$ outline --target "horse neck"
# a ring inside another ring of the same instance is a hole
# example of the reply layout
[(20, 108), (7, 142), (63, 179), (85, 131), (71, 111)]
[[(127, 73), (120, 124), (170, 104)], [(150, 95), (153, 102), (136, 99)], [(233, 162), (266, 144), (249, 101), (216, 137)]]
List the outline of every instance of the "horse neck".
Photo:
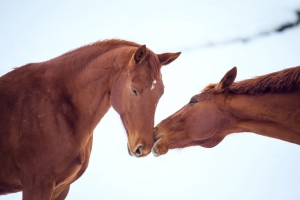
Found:
[(70, 104), (65, 107), (70, 107), (77, 112), (76, 113), (78, 120), (76, 123), (84, 129), (88, 129), (92, 132), (103, 116), (104, 116), (111, 106), (110, 99), (110, 95), (111, 83), (115, 76), (121, 72), (119, 68), (113, 66), (113, 60), (114, 60), (108, 52), (101, 52), (101, 54), (97, 55), (93, 52), (92, 58), (84, 59), (80, 60), (75, 56), (76, 61), (72, 60), (68, 54), (64, 62), (57, 62), (63, 60), (62, 58), (54, 59), (52, 63), (58, 63), (51, 73), (57, 76), (60, 92), (65, 98), (65, 104)]
[(299, 100), (300, 96), (300, 92), (295, 92), (291, 93), (284, 93), (278, 94), (274, 93), (270, 93), (259, 95), (253, 95), (233, 94), (228, 96), (226, 102), (227, 111), (235, 118), (236, 122), (235, 132), (251, 132), (262, 135), (286, 141), (293, 143), (300, 144), (300, 109), (300, 102)]

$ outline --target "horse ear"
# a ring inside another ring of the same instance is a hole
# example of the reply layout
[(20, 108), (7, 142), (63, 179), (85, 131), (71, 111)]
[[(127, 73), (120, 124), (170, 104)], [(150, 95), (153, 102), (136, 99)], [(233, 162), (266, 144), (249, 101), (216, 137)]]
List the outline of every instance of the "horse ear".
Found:
[(219, 83), (215, 87), (215, 91), (220, 92), (222, 92), (226, 90), (231, 86), (235, 79), (237, 74), (237, 69), (238, 68), (234, 67), (226, 73)]
[(139, 47), (134, 54), (134, 60), (135, 64), (139, 64), (143, 61), (147, 54), (147, 52), (146, 45), (143, 45)]
[(179, 52), (175, 53), (169, 53), (157, 54), (158, 57), (160, 62), (162, 65), (166, 65), (172, 62), (176, 59), (178, 58), (181, 53), (182, 52)]

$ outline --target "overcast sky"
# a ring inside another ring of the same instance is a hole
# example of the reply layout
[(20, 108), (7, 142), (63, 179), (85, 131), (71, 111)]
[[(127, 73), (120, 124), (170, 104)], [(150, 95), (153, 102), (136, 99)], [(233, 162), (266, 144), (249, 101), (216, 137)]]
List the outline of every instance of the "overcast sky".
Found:
[[(163, 79), (165, 86), (165, 92), (158, 105), (155, 120), (155, 124), (176, 111), (189, 101), (190, 97), (197, 93), (208, 84), (218, 82), (226, 72), (234, 66), (238, 68), (237, 80), (241, 80), (291, 67), (300, 65), (300, 27), (258, 38), (246, 43), (239, 42), (208, 47), (200, 46), (204, 44), (215, 44), (219, 42), (256, 35), (258, 33), (275, 29), (283, 23), (296, 21), (295, 11), (300, 9), (300, 2), (296, 0), (249, 0), (245, 1), (231, 0), (224, 1), (216, 0), (206, 1), (202, 0), (138, 1), (131, 0), (89, 1), (54, 0), (49, 2), (34, 0), (30, 1), (0, 0), (0, 59), (1, 63), (0, 76), (17, 67), (33, 62), (39, 62), (51, 59), (77, 47), (103, 39), (116, 38), (130, 40), (147, 46), (156, 53), (183, 51), (181, 55), (174, 63), (162, 68)], [(300, 200), (300, 146), (293, 144), (249, 133), (234, 134), (229, 136), (214, 148), (191, 147), (180, 150), (171, 150), (166, 155), (156, 158), (152, 155), (140, 159), (129, 156), (127, 152), (127, 139), (120, 118), (111, 108), (95, 129), (92, 153), (89, 166), (81, 178), (71, 185), (67, 200), (94, 200), (98, 199), (113, 200), (179, 200), (183, 199), (194, 200), (267, 200)], [(21, 193), (0, 196), (1, 200), (21, 199)]]

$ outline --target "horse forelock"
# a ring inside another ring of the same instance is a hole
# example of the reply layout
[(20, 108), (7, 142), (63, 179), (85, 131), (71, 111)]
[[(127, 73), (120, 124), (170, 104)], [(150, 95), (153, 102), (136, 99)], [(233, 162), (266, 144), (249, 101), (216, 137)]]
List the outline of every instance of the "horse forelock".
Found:
[[(297, 67), (285, 69), (281, 71), (275, 72), (260, 76), (250, 79), (235, 82), (230, 86), (228, 91), (233, 93), (240, 94), (247, 94), (254, 95), (266, 93), (280, 93), (289, 92), (300, 87), (300, 66)], [(204, 93), (211, 92), (217, 84), (211, 84), (207, 86), (201, 91)]]
[(159, 65), (161, 65), (159, 60), (157, 56), (151, 51), (149, 49), (148, 53), (148, 57), (147, 55), (148, 61), (150, 66), (152, 71), (153, 71), (154, 78), (156, 79), (160, 77), (160, 70), (161, 66)]
[(208, 92), (215, 88), (215, 86), (218, 84), (210, 84), (204, 88), (201, 92), (203, 93)]

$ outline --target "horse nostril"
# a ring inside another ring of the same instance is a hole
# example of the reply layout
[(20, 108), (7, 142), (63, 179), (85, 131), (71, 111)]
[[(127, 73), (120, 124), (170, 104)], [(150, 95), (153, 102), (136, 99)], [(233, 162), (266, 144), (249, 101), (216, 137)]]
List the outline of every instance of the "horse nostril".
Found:
[(163, 137), (161, 136), (155, 136), (154, 141), (155, 142), (156, 142)]
[(141, 156), (142, 154), (142, 150), (143, 146), (141, 145), (139, 146), (138, 147), (135, 152), (136, 157), (137, 156)]

